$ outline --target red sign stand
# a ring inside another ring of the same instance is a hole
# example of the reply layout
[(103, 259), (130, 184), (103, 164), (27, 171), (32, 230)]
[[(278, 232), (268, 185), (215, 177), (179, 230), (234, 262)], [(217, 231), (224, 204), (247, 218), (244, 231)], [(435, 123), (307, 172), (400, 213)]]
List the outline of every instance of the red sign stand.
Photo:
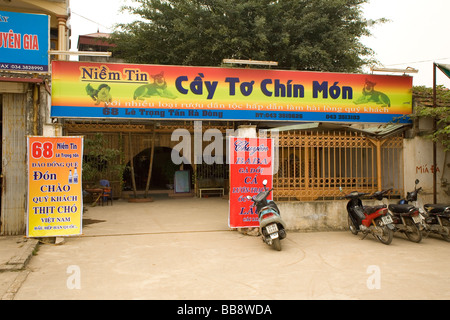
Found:
[(230, 137), (229, 142), (230, 187), (229, 225), (231, 228), (250, 227), (259, 227), (259, 222), (255, 207), (252, 207), (253, 201), (247, 199), (247, 195), (253, 196), (264, 190), (262, 180), (267, 179), (267, 188), (272, 188), (274, 155), (273, 144), (273, 139), (267, 138), (250, 138)]

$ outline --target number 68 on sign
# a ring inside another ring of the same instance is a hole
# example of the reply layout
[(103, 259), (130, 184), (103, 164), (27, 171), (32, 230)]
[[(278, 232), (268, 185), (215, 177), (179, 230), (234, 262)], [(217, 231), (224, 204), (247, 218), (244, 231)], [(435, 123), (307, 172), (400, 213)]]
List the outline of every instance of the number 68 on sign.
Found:
[(29, 136), (27, 145), (28, 151), (28, 187), (27, 210), (27, 237), (36, 237), (65, 236), (81, 234), (82, 224), (82, 187), (81, 189), (83, 146), (83, 137), (45, 137)]

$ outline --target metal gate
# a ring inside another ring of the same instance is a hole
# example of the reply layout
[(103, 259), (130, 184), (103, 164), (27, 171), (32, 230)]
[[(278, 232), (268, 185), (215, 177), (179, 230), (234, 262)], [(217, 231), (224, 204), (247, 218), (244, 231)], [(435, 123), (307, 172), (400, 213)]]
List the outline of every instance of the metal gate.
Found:
[(329, 200), (340, 199), (343, 195), (342, 190), (347, 193), (354, 190), (370, 193), (383, 188), (393, 187), (392, 195), (403, 195), (403, 169), (402, 136), (392, 137), (380, 140), (366, 137), (354, 132), (326, 131), (302, 131), (298, 132), (279, 132), (279, 164), (277, 173), (274, 177), (274, 196), (276, 200), (300, 201)]
[(2, 180), (1, 203), (1, 212), (0, 216), (1, 220), (0, 235), (16, 235), (25, 233), (25, 215), (27, 186), (26, 149), (26, 116), (27, 94), (17, 93), (7, 93), (0, 96), (2, 99)]

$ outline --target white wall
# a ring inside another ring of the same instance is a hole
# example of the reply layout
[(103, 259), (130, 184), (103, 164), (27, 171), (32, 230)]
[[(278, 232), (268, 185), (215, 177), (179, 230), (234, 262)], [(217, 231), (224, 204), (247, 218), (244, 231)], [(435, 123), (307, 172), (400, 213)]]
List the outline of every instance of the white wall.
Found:
[[(404, 139), (404, 175), (405, 179), (404, 183), (405, 191), (414, 191), (414, 180), (418, 178), (420, 182), (418, 186), (423, 188), (423, 192), (419, 193), (418, 201), (420, 205), (433, 202), (433, 145), (432, 140), (417, 136), (412, 139)], [(450, 203), (450, 154), (443, 152), (443, 147), (437, 142), (436, 160), (437, 164), (436, 184), (437, 198), (437, 203)]]

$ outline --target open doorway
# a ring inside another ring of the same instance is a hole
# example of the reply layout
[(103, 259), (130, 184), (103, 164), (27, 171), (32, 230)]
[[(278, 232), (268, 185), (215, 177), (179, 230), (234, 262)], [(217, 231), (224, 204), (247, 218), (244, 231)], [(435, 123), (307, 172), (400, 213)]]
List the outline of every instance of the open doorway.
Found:
[[(177, 165), (172, 162), (171, 155), (172, 149), (167, 147), (155, 147), (154, 157), (151, 175), (149, 190), (172, 190), (174, 187), (174, 180), (175, 172), (180, 169), (180, 165)], [(146, 189), (146, 187), (151, 157), (151, 148), (147, 148), (139, 153), (133, 158), (133, 162), (135, 177), (136, 191), (141, 191)], [(133, 190), (131, 174), (131, 162), (129, 161), (123, 176), (124, 186), (124, 191), (128, 191)], [(184, 164), (183, 170), (188, 170), (192, 176), (192, 166), (188, 164)], [(192, 188), (193, 179), (190, 179)]]

